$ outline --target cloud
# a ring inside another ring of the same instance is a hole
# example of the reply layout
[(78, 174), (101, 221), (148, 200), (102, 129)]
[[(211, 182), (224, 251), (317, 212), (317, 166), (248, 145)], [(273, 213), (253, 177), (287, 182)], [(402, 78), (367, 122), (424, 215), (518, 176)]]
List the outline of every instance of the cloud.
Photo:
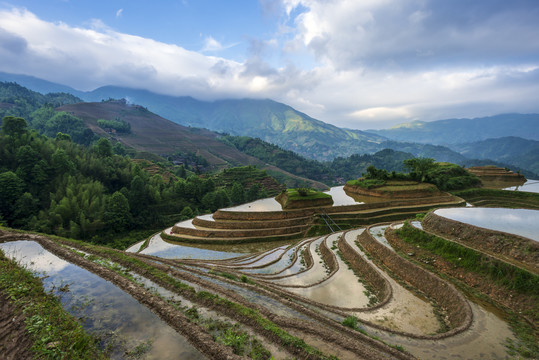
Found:
[(122, 16), (123, 14), (124, 9), (123, 8), (119, 8), (121, 9), (117, 10), (116, 14), (116, 18), (118, 18)]
[(249, 38), (249, 51), (244, 60), (236, 61), (215, 55), (235, 45), (225, 45), (208, 35), (201, 51), (191, 51), (179, 46), (115, 31), (102, 22), (94, 19), (86, 28), (44, 21), (28, 10), (14, 8), (0, 11), (0, 71), (31, 75), (85, 90), (107, 85), (127, 86), (172, 95), (189, 95), (203, 99), (257, 97), (269, 98), (286, 103), (311, 116), (337, 125), (361, 129), (387, 127), (403, 121), (491, 115), (502, 112), (539, 112), (537, 97), (539, 90), (539, 27), (533, 19), (539, 18), (537, 2), (514, 1), (509, 5), (505, 2), (478, 1), (471, 4), (462, 0), (439, 2), (424, 0), (283, 0), (279, 3), (265, 0), (265, 9), (277, 20), (276, 32), (265, 38)]
[(223, 50), (223, 45), (212, 37), (210, 36), (209, 36), (205, 38), (205, 43), (203, 49), (200, 51), (205, 52), (218, 51)]
[(305, 0), (283, 0), (288, 9), (300, 6), (308, 9), (294, 19), (296, 31), (293, 41), (302, 43), (320, 62), (329, 62), (338, 69), (350, 69), (359, 65), (380, 68), (393, 68), (408, 69), (434, 67), (441, 65), (507, 63), (526, 56), (537, 60), (539, 53), (539, 3), (535, 1), (495, 2), (488, 0), (478, 0), (471, 3), (462, 0), (443, 2), (419, 0), (341, 1)]

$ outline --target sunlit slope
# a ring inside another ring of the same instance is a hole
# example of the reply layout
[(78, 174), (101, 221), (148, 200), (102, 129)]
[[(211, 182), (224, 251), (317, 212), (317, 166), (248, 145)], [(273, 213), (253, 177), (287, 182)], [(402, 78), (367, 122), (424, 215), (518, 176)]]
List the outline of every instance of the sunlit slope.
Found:
[(203, 129), (196, 129), (185, 127), (165, 119), (151, 112), (140, 106), (131, 106), (121, 102), (100, 102), (98, 103), (81, 103), (63, 106), (57, 109), (71, 113), (82, 119), (89, 128), (99, 135), (104, 135), (105, 131), (97, 126), (97, 119), (106, 119), (110, 120), (118, 118), (127, 122), (131, 125), (131, 133), (114, 135), (118, 140), (124, 144), (140, 151), (145, 151), (160, 154), (169, 154), (177, 151), (184, 152), (193, 152), (207, 159), (210, 165), (216, 166), (261, 164), (259, 160), (244, 154), (232, 147), (217, 140), (217, 134)]
[(357, 130), (343, 129), (315, 119), (284, 104), (269, 100), (241, 99), (222, 100), (210, 102), (197, 100), (191, 97), (174, 97), (156, 94), (147, 91), (107, 86), (95, 90), (82, 97), (88, 101), (99, 101), (110, 98), (125, 98), (134, 103), (142, 105), (159, 115), (185, 126), (190, 126), (204, 128), (233, 135), (244, 135), (258, 138), (296, 152), (307, 157), (323, 160), (329, 160), (338, 156), (347, 156), (357, 153), (375, 152), (379, 150), (378, 144), (385, 139), (380, 136)]

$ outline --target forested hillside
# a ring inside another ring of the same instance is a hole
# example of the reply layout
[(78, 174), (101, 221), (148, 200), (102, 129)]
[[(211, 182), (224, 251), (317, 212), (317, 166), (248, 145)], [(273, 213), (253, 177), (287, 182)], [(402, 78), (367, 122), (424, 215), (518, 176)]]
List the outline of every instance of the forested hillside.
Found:
[(159, 174), (153, 176), (128, 158), (114, 154), (111, 143), (103, 138), (90, 148), (74, 143), (68, 135), (59, 133), (54, 139), (43, 136), (28, 128), (25, 119), (17, 117), (4, 117), (0, 137), (0, 222), (8, 226), (32, 230), (96, 242), (122, 246), (121, 237), (134, 230), (157, 230), (170, 225), (183, 218), (191, 218), (194, 214), (232, 205), (232, 199), (248, 201), (267, 196), (268, 192), (258, 184), (252, 190), (248, 180), (251, 172), (255, 172), (257, 177), (261, 177), (261, 170), (248, 168), (237, 184), (231, 178), (229, 183), (221, 183), (217, 186), (212, 176), (202, 177), (183, 171), (184, 178), (175, 176), (165, 181)]

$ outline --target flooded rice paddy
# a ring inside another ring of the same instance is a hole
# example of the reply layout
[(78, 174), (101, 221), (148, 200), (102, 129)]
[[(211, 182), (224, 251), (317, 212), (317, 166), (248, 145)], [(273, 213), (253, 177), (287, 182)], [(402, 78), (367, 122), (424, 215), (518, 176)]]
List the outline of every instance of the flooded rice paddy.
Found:
[[(230, 245), (194, 245), (164, 241), (159, 233), (128, 249), (126, 254), (152, 256), (149, 261), (175, 271), (175, 276), (198, 293), (211, 292), (228, 299), (237, 299), (269, 317), (283, 322), (282, 326), (312, 345), (335, 355), (352, 359), (358, 354), (348, 348), (327, 343), (323, 337), (286, 325), (286, 321), (301, 322), (340, 333), (339, 324), (347, 317), (354, 316), (358, 322), (357, 328), (389, 344), (401, 346), (413, 356), (422, 359), (509, 359), (506, 341), (515, 339), (508, 324), (492, 308), (469, 301), (474, 315), (471, 327), (455, 335), (433, 339), (444, 329), (443, 315), (435, 302), (382, 266), (360, 247), (356, 239), (367, 229), (359, 229), (294, 241)], [(81, 319), (85, 328), (96, 333), (114, 334), (113, 358), (126, 358), (125, 351), (141, 344), (149, 344), (143, 359), (172, 358), (193, 359), (204, 358), (203, 354), (146, 307), (109, 282), (46, 251), (36, 242), (16, 241), (0, 245), (0, 249), (34, 271), (46, 274), (43, 280), (45, 288), (56, 293), (70, 312)], [(539, 241), (539, 211), (505, 209), (457, 208), (436, 210), (437, 215), (483, 227), (514, 233)], [(390, 285), (391, 295), (382, 305), (361, 272), (353, 268), (339, 249), (340, 242), (344, 242)], [(194, 308), (198, 305), (140, 275), (134, 275), (136, 280), (164, 297), (180, 302), (185, 306)], [(236, 211), (279, 211), (281, 206), (271, 198), (229, 209)], [(327, 191), (334, 197), (334, 207), (355, 204), (359, 201), (345, 194), (341, 186)], [(375, 240), (393, 251), (384, 234), (387, 224), (370, 227), (367, 233)], [(291, 357), (289, 352), (280, 352), (278, 344), (266, 339), (265, 343), (276, 359)], [(223, 315), (214, 309), (199, 306), (200, 315), (220, 319)], [(257, 332), (237, 319), (238, 323), (252, 334)], [(212, 215), (202, 215), (202, 220), (213, 221)], [(185, 221), (181, 226), (194, 227), (191, 221)], [(59, 292), (67, 283), (69, 292)], [(350, 341), (360, 341), (360, 332)], [(420, 227), (420, 222), (414, 222), (414, 226)]]
[(480, 208), (472, 207), (470, 208), (453, 208), (439, 209), (434, 212), (435, 214), (449, 219), (468, 224), (497, 231), (501, 231), (521, 236), (537, 241), (539, 241), (539, 210), (498, 208)]
[(43, 249), (40, 244), (32, 241), (18, 241), (0, 244), (0, 249), (9, 257), (14, 259), (30, 270), (43, 275), (42, 279), (45, 290), (50, 291), (59, 296), (64, 307), (74, 316), (81, 319), (83, 327), (89, 331), (98, 334), (104, 341), (104, 346), (111, 346), (112, 350), (111, 357), (115, 359), (121, 359), (125, 357), (126, 353), (141, 345), (149, 348), (145, 355), (145, 359), (200, 359), (204, 356), (184, 338), (171, 328), (157, 316), (126, 293), (100, 277), (88, 271), (63, 260)]

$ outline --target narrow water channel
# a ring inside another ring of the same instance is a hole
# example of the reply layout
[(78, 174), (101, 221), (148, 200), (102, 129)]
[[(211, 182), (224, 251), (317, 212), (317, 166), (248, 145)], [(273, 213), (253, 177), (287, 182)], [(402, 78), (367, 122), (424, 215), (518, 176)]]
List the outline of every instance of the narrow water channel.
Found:
[(15, 241), (7, 243), (0, 244), (0, 249), (9, 257), (14, 259), (30, 270), (43, 275), (42, 281), (46, 291), (50, 291), (59, 297), (64, 308), (71, 314), (80, 319), (81, 323), (86, 330), (100, 336), (104, 347), (110, 346), (112, 359), (124, 359), (129, 358), (129, 352), (133, 352), (138, 347), (148, 349), (139, 359), (201, 359), (205, 357), (185, 339), (171, 328), (157, 316), (126, 293), (109, 282), (88, 271), (63, 260), (44, 249), (35, 241)]

